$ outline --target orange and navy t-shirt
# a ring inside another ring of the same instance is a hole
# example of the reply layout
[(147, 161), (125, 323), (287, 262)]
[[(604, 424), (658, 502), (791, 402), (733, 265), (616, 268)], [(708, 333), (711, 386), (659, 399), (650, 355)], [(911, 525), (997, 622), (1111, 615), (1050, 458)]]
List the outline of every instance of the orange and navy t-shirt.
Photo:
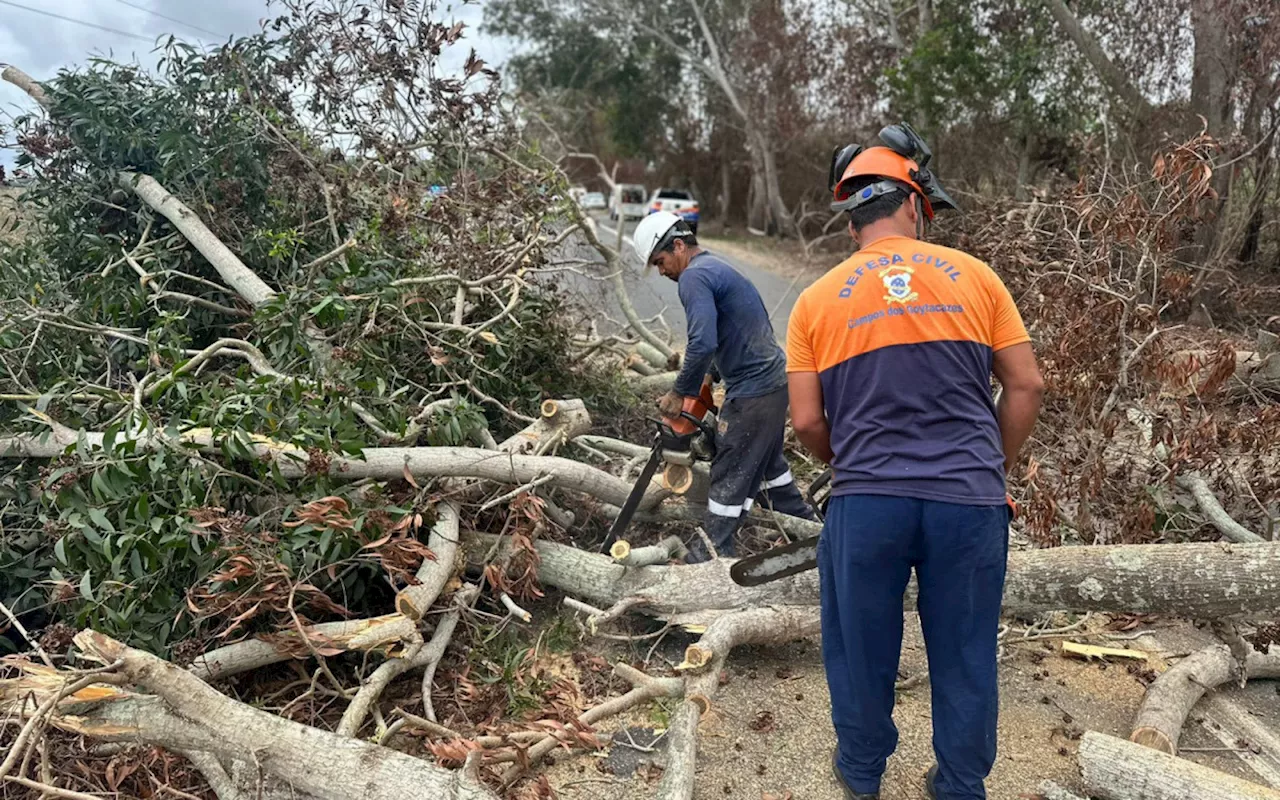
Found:
[(818, 372), (834, 451), (832, 494), (881, 494), (974, 505), (1001, 505), (1005, 498), (1004, 458), (990, 382), (994, 352), (1030, 340), (1008, 289), (986, 264), (959, 251), (900, 236), (876, 240), (816, 281), (802, 293), (789, 319), (787, 372)]

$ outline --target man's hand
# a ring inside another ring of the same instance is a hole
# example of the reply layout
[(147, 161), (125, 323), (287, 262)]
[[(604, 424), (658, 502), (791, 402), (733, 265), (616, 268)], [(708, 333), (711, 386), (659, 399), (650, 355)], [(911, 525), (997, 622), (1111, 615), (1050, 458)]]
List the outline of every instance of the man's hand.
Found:
[(661, 413), (666, 417), (671, 418), (678, 418), (683, 408), (684, 400), (684, 396), (673, 390), (668, 392), (658, 399), (657, 405)]

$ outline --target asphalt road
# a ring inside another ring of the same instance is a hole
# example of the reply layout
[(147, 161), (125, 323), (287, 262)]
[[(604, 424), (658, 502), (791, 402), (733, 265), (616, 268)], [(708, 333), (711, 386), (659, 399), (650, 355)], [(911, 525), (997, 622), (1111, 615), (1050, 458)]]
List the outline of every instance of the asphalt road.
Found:
[[(664, 321), (672, 344), (682, 345), (686, 338), (686, 320), (679, 300), (676, 283), (660, 275), (655, 269), (643, 269), (631, 245), (630, 236), (636, 223), (632, 221), (625, 224), (623, 231), (624, 242), (622, 252), (625, 264), (624, 281), (631, 300), (641, 318), (646, 319), (660, 315), (662, 320), (653, 327), (662, 335)], [(794, 302), (805, 286), (801, 282), (793, 286), (790, 280), (718, 253), (755, 285), (767, 309), (771, 312), (773, 329), (779, 342), (785, 342), (787, 322)], [(598, 278), (568, 273), (563, 283), (588, 311), (599, 309), (598, 323), (602, 333), (616, 332), (625, 319), (609, 282)], [(600, 263), (600, 258), (582, 239), (567, 242), (563, 256)], [(595, 213), (602, 240), (611, 245), (616, 242), (618, 228), (605, 213)], [(715, 247), (705, 248), (714, 253)]]

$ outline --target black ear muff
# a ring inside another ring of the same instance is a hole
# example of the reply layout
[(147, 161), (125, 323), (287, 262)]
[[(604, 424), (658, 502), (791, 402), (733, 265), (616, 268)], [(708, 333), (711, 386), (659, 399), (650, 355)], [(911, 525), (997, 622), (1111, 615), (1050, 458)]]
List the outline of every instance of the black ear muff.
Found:
[(838, 147), (833, 150), (829, 171), (828, 186), (828, 191), (833, 193), (837, 184), (843, 176), (845, 171), (854, 158), (864, 149), (860, 144), (851, 144), (843, 147)]
[(885, 126), (878, 134), (880, 140), (888, 147), (896, 153), (906, 158), (913, 158), (916, 152), (916, 139), (909, 132), (904, 124)]

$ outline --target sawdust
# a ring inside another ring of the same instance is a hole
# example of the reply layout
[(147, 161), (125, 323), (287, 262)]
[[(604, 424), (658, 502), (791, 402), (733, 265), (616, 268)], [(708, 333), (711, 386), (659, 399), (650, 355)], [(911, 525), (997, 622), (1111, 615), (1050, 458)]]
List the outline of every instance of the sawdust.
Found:
[[(1207, 634), (1181, 621), (1157, 621), (1129, 634), (1108, 633), (1106, 617), (1095, 615), (1072, 632), (1029, 641), (1018, 638), (1025, 621), (1012, 621), (1000, 670), (1001, 702), (997, 760), (986, 784), (990, 800), (1025, 800), (1036, 797), (1039, 784), (1048, 778), (1084, 796), (1077, 761), (1078, 740), (1086, 729), (1126, 738), (1148, 682), (1161, 670), (1211, 641)], [(694, 799), (791, 797), (795, 800), (844, 800), (830, 772), (830, 758), (834, 740), (819, 641), (813, 638), (774, 648), (742, 648), (733, 652), (712, 708), (701, 723)], [(664, 740), (651, 752), (629, 754), (626, 763), (640, 767), (626, 778), (607, 774), (606, 752), (558, 757), (546, 774), (562, 798), (615, 798), (633, 800), (652, 797), (664, 763)], [(899, 694), (894, 716), (900, 736), (897, 750), (889, 761), (881, 791), (882, 800), (924, 800), (922, 775), (934, 761), (931, 740), (930, 688), (927, 681)], [(1186, 758), (1248, 780), (1260, 780), (1235, 754), (1195, 750), (1222, 747), (1192, 713), (1183, 737)], [(1062, 640), (1076, 641), (1149, 651), (1148, 662), (1088, 661), (1061, 655)], [(1254, 682), (1245, 690), (1223, 690), (1266, 724), (1280, 724), (1274, 683)], [(663, 728), (667, 710), (658, 704), (638, 708), (598, 726), (600, 733), (611, 733), (627, 726)], [(908, 614), (900, 670), (912, 676), (925, 668), (926, 659), (917, 615)], [(668, 675), (691, 637), (671, 636), (654, 653), (649, 672)], [(649, 649), (615, 644), (595, 650), (599, 656), (634, 662)], [(1052, 627), (1072, 622), (1071, 617), (1049, 620)]]
[[(712, 709), (701, 724), (695, 798), (761, 798), (766, 793), (808, 800), (844, 800), (830, 773), (830, 754), (835, 742), (819, 643), (815, 638), (776, 648), (736, 649), (727, 668), (727, 683), (720, 688)], [(1126, 737), (1145, 685), (1122, 665), (1083, 662), (1061, 657), (1053, 639), (1009, 645), (1001, 672), (1001, 713), (998, 758), (987, 785), (991, 800), (1021, 800), (1047, 778), (1079, 790), (1076, 750), (1080, 733), (1087, 728)], [(922, 775), (933, 762), (929, 687), (927, 682), (899, 694), (895, 717), (901, 735), (897, 751), (889, 761), (882, 789), (882, 800), (918, 800), (923, 797)], [(660, 771), (642, 770), (626, 781), (598, 771), (601, 755), (565, 758), (548, 772), (552, 785), (566, 798), (615, 797), (627, 800), (651, 797)], [(927, 661), (916, 615), (908, 617), (901, 664), (904, 674), (916, 674)], [(604, 733), (629, 725), (653, 725), (662, 715), (640, 709), (599, 726)], [(655, 654), (657, 660), (676, 661), (684, 642), (675, 640)], [(651, 757), (661, 764), (661, 751)]]

